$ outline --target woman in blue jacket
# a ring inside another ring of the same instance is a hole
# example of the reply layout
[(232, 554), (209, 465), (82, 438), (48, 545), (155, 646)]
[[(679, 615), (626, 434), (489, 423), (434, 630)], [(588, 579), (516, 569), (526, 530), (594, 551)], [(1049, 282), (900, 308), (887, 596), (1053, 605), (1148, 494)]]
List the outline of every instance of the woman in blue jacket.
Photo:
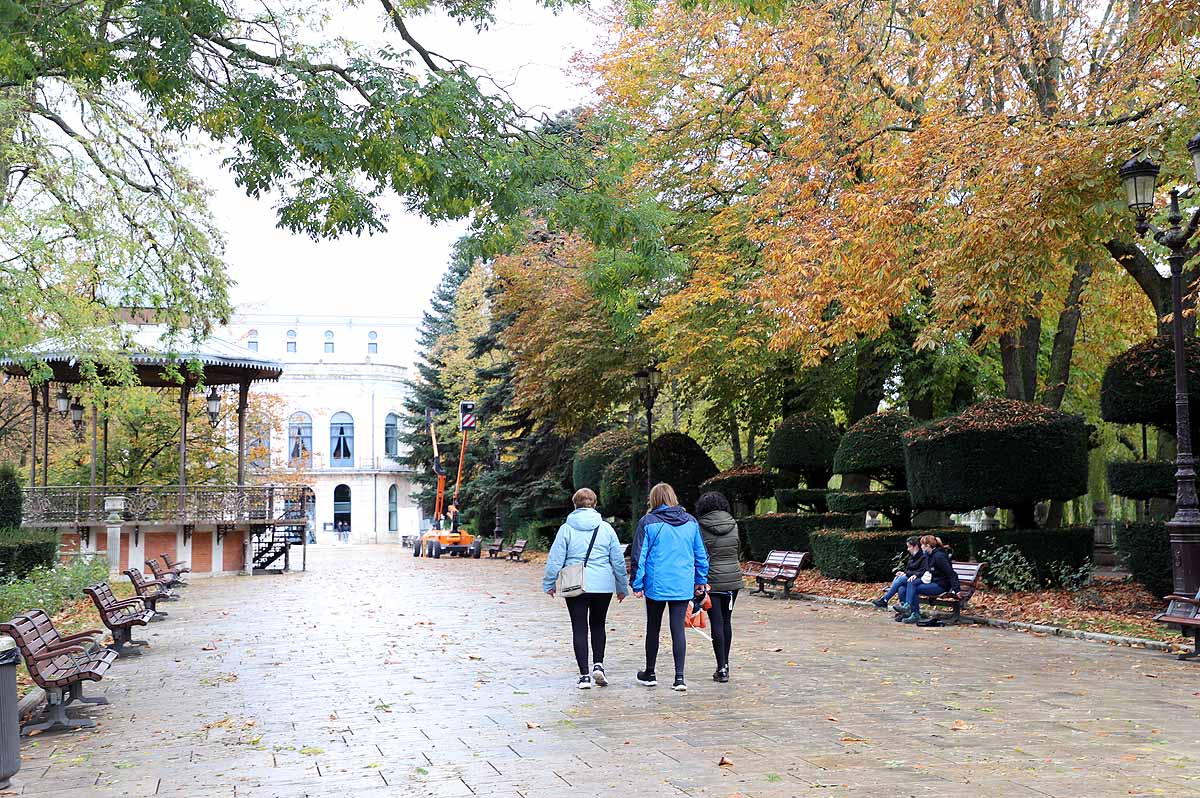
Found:
[[(614, 591), (621, 602), (627, 596), (628, 588), (625, 562), (620, 542), (611, 526), (603, 520), (595, 509), (596, 495), (591, 489), (582, 488), (573, 495), (574, 510), (559, 529), (550, 551), (543, 578), (543, 590), (553, 598), (557, 578), (561, 569), (570, 564), (585, 564), (584, 584), (587, 592), (565, 599), (571, 622), (574, 651), (580, 675), (577, 685), (578, 689), (590, 689), (593, 683), (600, 686), (608, 685), (603, 663), (606, 643), (605, 620)], [(595, 659), (589, 675), (588, 641), (589, 630)]]
[(698, 522), (681, 507), (672, 486), (660, 482), (651, 489), (648, 500), (649, 513), (639, 520), (631, 550), (632, 584), (635, 596), (645, 596), (647, 616), (646, 647), (646, 669), (637, 673), (637, 682), (647, 686), (657, 686), (655, 671), (663, 612), (668, 611), (675, 671), (673, 689), (682, 692), (688, 690), (683, 676), (686, 647), (684, 620), (688, 602), (699, 593), (706, 591), (709, 561)]

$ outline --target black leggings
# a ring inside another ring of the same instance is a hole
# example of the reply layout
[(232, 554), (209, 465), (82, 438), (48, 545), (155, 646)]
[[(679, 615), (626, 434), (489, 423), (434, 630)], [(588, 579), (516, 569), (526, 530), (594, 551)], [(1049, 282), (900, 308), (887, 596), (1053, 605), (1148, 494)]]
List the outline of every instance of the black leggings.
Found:
[(731, 618), (738, 591), (734, 590), (728, 593), (710, 593), (712, 606), (708, 613), (712, 631), (712, 642), (718, 668), (727, 667), (729, 663), (729, 655), (732, 638), (732, 629)]
[(684, 624), (688, 600), (657, 601), (646, 597), (647, 620), (646, 641), (646, 659), (648, 672), (654, 672), (658, 655), (662, 616), (665, 609), (669, 606), (669, 620), (672, 642), (672, 651), (676, 677), (683, 677), (686, 649), (685, 626)]
[(590, 665), (588, 655), (588, 636), (590, 631), (592, 648), (596, 663), (603, 663), (606, 641), (605, 625), (607, 612), (613, 593), (583, 593), (583, 594), (565, 599), (572, 626), (573, 647), (580, 674), (585, 675), (590, 673)]

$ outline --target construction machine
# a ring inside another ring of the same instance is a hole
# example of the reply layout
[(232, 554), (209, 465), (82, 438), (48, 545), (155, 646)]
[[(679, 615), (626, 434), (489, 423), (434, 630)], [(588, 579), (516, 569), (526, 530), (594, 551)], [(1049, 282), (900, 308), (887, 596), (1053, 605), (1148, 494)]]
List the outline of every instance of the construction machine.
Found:
[[(438, 479), (432, 528), (419, 536), (414, 543), (414, 556), (440, 558), (443, 554), (479, 559), (483, 548), (481, 539), (460, 528), (458, 507), (466, 448), (470, 431), (476, 427), (475, 403), (465, 401), (460, 403), (460, 421), (461, 441), (456, 480), (453, 497), (449, 506), (445, 506), (446, 472), (441, 462), (435, 427), (433, 409), (426, 408), (426, 426), (431, 438), (433, 453), (431, 466)], [(449, 530), (444, 528), (448, 521), (450, 525)]]

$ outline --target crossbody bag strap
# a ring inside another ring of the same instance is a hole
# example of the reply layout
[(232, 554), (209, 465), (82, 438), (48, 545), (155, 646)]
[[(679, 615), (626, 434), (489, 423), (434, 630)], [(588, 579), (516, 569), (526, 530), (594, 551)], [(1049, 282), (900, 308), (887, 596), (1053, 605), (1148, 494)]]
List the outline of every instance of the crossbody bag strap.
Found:
[(599, 530), (599, 525), (593, 531), (591, 539), (582, 565), (586, 568), (586, 567)]

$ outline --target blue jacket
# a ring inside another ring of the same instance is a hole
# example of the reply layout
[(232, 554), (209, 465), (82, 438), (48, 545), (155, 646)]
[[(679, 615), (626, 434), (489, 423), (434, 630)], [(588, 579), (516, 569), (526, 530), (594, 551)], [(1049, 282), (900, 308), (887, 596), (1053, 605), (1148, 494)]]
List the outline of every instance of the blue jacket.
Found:
[(692, 599), (695, 594), (695, 587), (707, 581), (709, 562), (698, 522), (681, 507), (668, 507), (663, 504), (639, 520), (630, 554), (633, 565), (632, 587), (636, 591), (641, 591), (648, 598), (660, 601)]
[(618, 593), (625, 596), (628, 592), (625, 562), (620, 543), (612, 527), (603, 520), (597, 511), (591, 508), (580, 508), (573, 511), (560, 528), (550, 550), (543, 578), (543, 592), (554, 588), (559, 571), (568, 564), (583, 564), (593, 530), (599, 528), (585, 572), (585, 583), (589, 593)]

